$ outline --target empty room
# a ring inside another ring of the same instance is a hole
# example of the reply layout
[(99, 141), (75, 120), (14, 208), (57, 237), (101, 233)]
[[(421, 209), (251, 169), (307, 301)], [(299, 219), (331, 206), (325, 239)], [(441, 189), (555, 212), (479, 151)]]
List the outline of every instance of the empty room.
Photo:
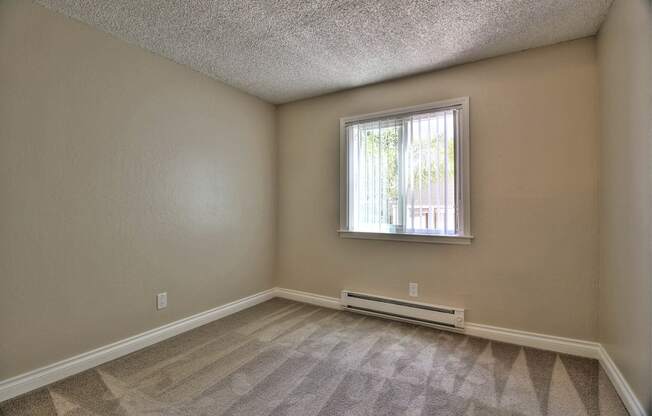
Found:
[(635, 0), (0, 0), (0, 416), (138, 416), (335, 416), (650, 416), (652, 411), (652, 1)]

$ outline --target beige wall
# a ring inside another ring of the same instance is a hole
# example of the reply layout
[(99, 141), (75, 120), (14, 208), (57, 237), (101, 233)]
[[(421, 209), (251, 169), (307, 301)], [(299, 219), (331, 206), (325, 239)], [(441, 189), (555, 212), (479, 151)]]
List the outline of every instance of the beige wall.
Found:
[(652, 386), (650, 356), (652, 345), (652, 251), (650, 246), (651, 206), (650, 178), (652, 166), (651, 128), (652, 110), (652, 18), (649, 4), (642, 0), (615, 0), (598, 37), (602, 112), (602, 129), (600, 171), (600, 268), (599, 339), (649, 412)]
[[(23, 0), (0, 0), (0, 380), (271, 287), (274, 267), (275, 170), (274, 107), (183, 67)], [(169, 308), (158, 313), (155, 309), (155, 293), (163, 291), (169, 294)]]
[[(420, 283), (420, 301), (468, 308), (468, 321), (589, 340), (596, 339), (597, 325), (598, 225), (597, 214), (598, 96), (595, 39), (590, 38), (483, 61), (423, 75), (283, 105), (278, 108), (279, 136), (279, 249), (278, 278), (279, 286), (336, 297), (343, 288), (405, 298), (410, 280)], [(338, 118), (467, 95), (471, 101), (471, 158), (472, 230), (477, 239), (469, 246), (438, 245), (398, 242), (340, 239), (338, 235)]]

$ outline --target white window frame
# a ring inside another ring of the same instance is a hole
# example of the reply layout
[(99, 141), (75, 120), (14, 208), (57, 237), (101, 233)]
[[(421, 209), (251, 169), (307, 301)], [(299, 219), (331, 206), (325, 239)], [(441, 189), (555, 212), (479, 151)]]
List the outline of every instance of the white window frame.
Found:
[[(470, 176), (470, 161), (469, 96), (451, 99), (407, 107), (393, 109), (366, 114), (340, 118), (340, 223), (338, 231), (340, 237), (349, 238), (402, 241), (413, 242), (455, 244), (470, 244), (473, 238), (471, 231)], [(456, 150), (456, 163), (459, 168), (456, 180), (461, 191), (458, 194), (456, 203), (461, 212), (460, 219), (462, 221), (461, 232), (453, 235), (409, 233), (392, 233), (357, 231), (349, 230), (348, 171), (348, 159), (345, 127), (347, 123), (364, 121), (381, 117), (397, 116), (408, 113), (431, 110), (439, 111), (450, 108), (460, 109), (458, 119), (459, 137)]]

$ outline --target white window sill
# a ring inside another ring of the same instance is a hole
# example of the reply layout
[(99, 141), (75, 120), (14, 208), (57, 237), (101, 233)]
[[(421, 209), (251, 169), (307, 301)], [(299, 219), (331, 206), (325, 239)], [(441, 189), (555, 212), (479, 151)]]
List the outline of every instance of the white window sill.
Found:
[(411, 242), (443, 244), (470, 245), (474, 237), (469, 235), (444, 235), (424, 234), (402, 233), (394, 233), (374, 232), (360, 231), (338, 230), (339, 236), (343, 238), (364, 239), (383, 240)]

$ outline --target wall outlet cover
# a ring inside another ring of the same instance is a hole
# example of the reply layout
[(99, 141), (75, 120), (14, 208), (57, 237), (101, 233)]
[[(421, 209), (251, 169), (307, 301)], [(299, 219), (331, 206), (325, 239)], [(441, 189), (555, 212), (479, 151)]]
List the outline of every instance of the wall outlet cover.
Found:
[(409, 296), (414, 297), (418, 297), (418, 283), (411, 283), (413, 282), (409, 283)]
[(165, 292), (157, 294), (157, 310), (159, 310), (163, 309), (167, 307), (167, 292)]

